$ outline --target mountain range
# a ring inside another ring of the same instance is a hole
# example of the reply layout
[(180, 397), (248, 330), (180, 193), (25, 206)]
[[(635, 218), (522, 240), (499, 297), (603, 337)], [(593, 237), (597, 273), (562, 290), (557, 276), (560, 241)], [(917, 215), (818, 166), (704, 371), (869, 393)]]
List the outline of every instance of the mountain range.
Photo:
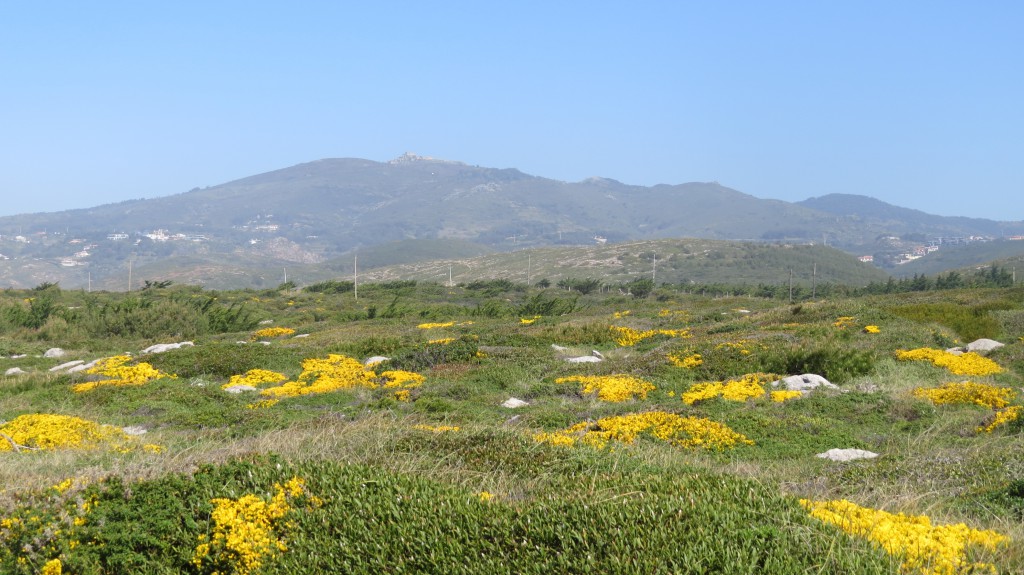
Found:
[(387, 257), (378, 257), (377, 265), (473, 257), (493, 252), (557, 246), (575, 246), (674, 238), (695, 238), (795, 245), (823, 243), (853, 255), (884, 255), (901, 253), (913, 245), (980, 237), (992, 240), (1024, 234), (1024, 223), (937, 216), (891, 205), (867, 196), (831, 194), (794, 203), (758, 198), (711, 182), (637, 187), (601, 177), (569, 183), (531, 175), (512, 169), (495, 169), (407, 154), (386, 163), (360, 159), (323, 159), (176, 195), (127, 201), (84, 209), (0, 217), (0, 285), (27, 288), (42, 282), (58, 282), (65, 287), (128, 288), (126, 270), (139, 270), (132, 281), (173, 277), (178, 281), (223, 287), (258, 287), (276, 282), (292, 265), (322, 272), (325, 277), (346, 267), (360, 253), (387, 253), (380, 246), (401, 245)]

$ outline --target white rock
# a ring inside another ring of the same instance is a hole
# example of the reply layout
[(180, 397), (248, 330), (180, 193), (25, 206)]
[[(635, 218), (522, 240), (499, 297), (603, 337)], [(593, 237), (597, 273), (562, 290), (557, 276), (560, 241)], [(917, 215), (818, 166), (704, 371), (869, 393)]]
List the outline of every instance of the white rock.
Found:
[(27, 357), (27, 354), (16, 354), (11, 356), (11, 359), (19, 359)]
[(55, 372), (60, 371), (84, 364), (84, 360), (72, 360), (74, 361), (67, 362), (51, 368), (48, 370), (51, 372)]
[(551, 348), (556, 351), (559, 352), (563, 352), (567, 350), (569, 348), (555, 344), (551, 344)]
[(372, 366), (390, 360), (390, 357), (380, 356), (373, 356), (368, 358), (364, 362), (364, 366)]
[(263, 320), (258, 323), (260, 325), (266, 325), (273, 324), (274, 322), (274, 320), (270, 319), (265, 319), (267, 320)]
[(306, 333), (308, 334), (299, 334), (294, 336), (294, 338), (305, 338), (310, 336), (310, 334)]
[(223, 389), (225, 391), (232, 394), (239, 394), (245, 392), (256, 391), (259, 389), (250, 385), (235, 385)]
[(43, 356), (45, 358), (57, 358), (65, 356), (65, 352), (63, 349), (55, 347), (56, 348), (51, 348), (46, 351)]
[(140, 352), (144, 354), (155, 353), (161, 353), (182, 347), (189, 347), (194, 346), (194, 343), (190, 341), (184, 341), (184, 342), (164, 344), (156, 344), (146, 348)]
[(81, 364), (73, 367), (67, 370), (67, 373), (76, 373), (90, 369), (94, 367), (98, 364), (100, 360), (98, 359), (90, 362)]
[(954, 348), (950, 348), (945, 350), (946, 352), (947, 353), (958, 356), (962, 355), (964, 352), (963, 348), (955, 347)]
[(506, 408), (510, 409), (514, 409), (527, 406), (530, 403), (513, 397), (508, 399), (500, 405)]
[(987, 352), (1004, 346), (1005, 344), (990, 339), (982, 338), (966, 344), (966, 351), (971, 352)]
[(5, 375), (8, 376), (22, 374), (28, 373), (19, 367), (14, 367), (7, 370), (6, 369)]
[(572, 363), (592, 363), (601, 362), (603, 359), (593, 356), (581, 356), (579, 357), (575, 357), (567, 358), (566, 361)]
[(832, 461), (848, 461), (862, 459), (868, 459), (878, 457), (877, 453), (864, 450), (851, 448), (845, 449), (834, 448), (826, 451), (826, 452), (815, 455), (820, 458), (828, 459)]
[(126, 434), (132, 436), (137, 436), (142, 435), (147, 433), (148, 431), (145, 427), (139, 426), (128, 426), (121, 429)]
[(806, 392), (822, 387), (833, 389), (838, 389), (838, 386), (830, 382), (825, 378), (819, 375), (813, 374), (803, 374), (790, 376), (777, 381), (772, 382), (772, 387), (777, 387), (781, 386), (788, 390)]
[(592, 350), (591, 355), (598, 358), (603, 359), (604, 359), (604, 357), (602, 353), (597, 350)]

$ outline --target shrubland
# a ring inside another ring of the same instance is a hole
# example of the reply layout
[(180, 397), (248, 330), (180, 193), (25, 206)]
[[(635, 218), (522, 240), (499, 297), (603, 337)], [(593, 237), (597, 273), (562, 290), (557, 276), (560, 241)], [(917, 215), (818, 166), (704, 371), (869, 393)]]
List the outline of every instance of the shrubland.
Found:
[[(1021, 394), (1024, 353), (1024, 291), (1015, 287), (803, 297), (793, 302), (754, 295), (709, 297), (671, 286), (640, 286), (642, 294), (488, 281), (458, 286), (406, 281), (354, 286), (342, 281), (255, 291), (209, 291), (157, 282), (134, 294), (70, 291), (51, 285), (0, 294), (0, 368), (23, 371), (0, 378), (0, 567), (4, 573), (709, 573), (951, 573), (1024, 571), (1024, 443)], [(801, 394), (770, 385), (786, 375), (821, 374), (838, 387)], [(983, 335), (1007, 344), (983, 356), (945, 352)], [(877, 458), (835, 462), (815, 456), (835, 447), (877, 452)], [(142, 353), (149, 345), (192, 342), (161, 353)], [(51, 369), (76, 359), (91, 366), (79, 371)], [(64, 357), (42, 356), (58, 346)], [(527, 405), (505, 407), (511, 397)]]

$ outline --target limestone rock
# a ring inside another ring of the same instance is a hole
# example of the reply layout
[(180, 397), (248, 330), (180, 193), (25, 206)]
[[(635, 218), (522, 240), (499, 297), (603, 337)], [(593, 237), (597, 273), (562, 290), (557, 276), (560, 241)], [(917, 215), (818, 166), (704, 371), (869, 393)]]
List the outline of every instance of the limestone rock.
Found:
[(879, 455), (876, 453), (859, 449), (850, 448), (844, 449), (834, 448), (816, 455), (817, 457), (839, 462), (874, 458)]
[(137, 436), (142, 435), (147, 433), (148, 431), (145, 427), (139, 426), (128, 426), (122, 428), (122, 432), (128, 435), (133, 436)]
[(530, 404), (527, 402), (513, 397), (508, 399), (500, 405), (506, 408), (510, 409), (514, 409), (526, 406)]
[(603, 361), (601, 358), (593, 356), (581, 356), (579, 357), (575, 357), (567, 358), (566, 361), (570, 363), (595, 363)]
[(85, 363), (84, 360), (74, 360), (56, 366), (49, 369), (50, 372), (54, 372), (66, 370)]
[(64, 356), (65, 352), (63, 349), (56, 347), (48, 349), (43, 356), (45, 358), (59, 358)]
[(250, 385), (235, 385), (223, 389), (225, 391), (232, 394), (238, 394), (246, 392), (255, 391), (259, 389), (255, 387)]
[(558, 352), (562, 352), (567, 351), (568, 348), (566, 347), (555, 344), (551, 344), (551, 348), (556, 351)]
[(971, 352), (988, 352), (1004, 346), (1005, 344), (991, 339), (981, 338), (969, 343), (965, 347), (966, 351)]
[(772, 387), (783, 387), (788, 390), (799, 391), (806, 393), (818, 388), (838, 389), (838, 386), (830, 382), (825, 378), (819, 375), (813, 374), (803, 374), (801, 375), (793, 375), (771, 383)]
[(5, 376), (18, 375), (28, 373), (19, 367), (13, 367), (5, 371)]
[(372, 366), (390, 360), (391, 358), (383, 356), (373, 356), (368, 358), (364, 362), (364, 366)]
[(190, 341), (184, 341), (184, 342), (164, 344), (158, 344), (145, 348), (140, 352), (144, 354), (155, 353), (161, 353), (175, 349), (194, 346), (194, 343)]

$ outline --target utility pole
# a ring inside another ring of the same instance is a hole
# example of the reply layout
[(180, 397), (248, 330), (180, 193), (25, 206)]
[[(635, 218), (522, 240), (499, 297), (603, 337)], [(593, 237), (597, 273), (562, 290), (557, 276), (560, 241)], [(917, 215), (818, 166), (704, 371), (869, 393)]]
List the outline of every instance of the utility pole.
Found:
[(812, 300), (815, 299), (816, 293), (816, 263), (814, 261), (812, 271)]
[(528, 253), (528, 259), (527, 282), (528, 288), (531, 284), (531, 275), (532, 259), (532, 255)]
[(354, 299), (358, 301), (358, 256), (354, 254)]
[(652, 282), (656, 282), (656, 269), (657, 261), (656, 252), (654, 252), (653, 256), (652, 277)]
[(286, 283), (288, 282), (287, 275), (287, 271), (285, 266), (283, 269), (284, 279), (284, 283)]
[(449, 277), (448, 288), (453, 287), (452, 270), (452, 266), (450, 263), (449, 268)]
[(789, 277), (789, 301), (791, 305), (793, 302), (793, 271), (791, 267)]
[(128, 288), (127, 290), (129, 294), (131, 292), (132, 280), (132, 261), (133, 260), (129, 259), (128, 280)]

